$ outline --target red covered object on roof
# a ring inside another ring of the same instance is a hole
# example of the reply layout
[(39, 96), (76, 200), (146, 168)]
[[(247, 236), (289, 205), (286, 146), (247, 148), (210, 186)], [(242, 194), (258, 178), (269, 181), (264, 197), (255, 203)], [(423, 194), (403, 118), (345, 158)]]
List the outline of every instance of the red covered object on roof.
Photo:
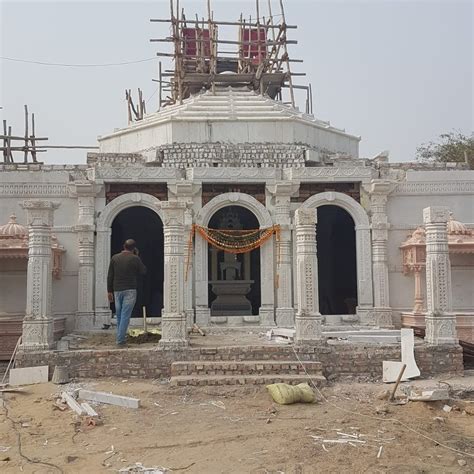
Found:
[(252, 64), (260, 64), (265, 58), (267, 53), (266, 44), (266, 28), (244, 28), (243, 31), (243, 47), (244, 57), (252, 59)]
[(202, 56), (206, 57), (210, 57), (211, 47), (210, 34), (208, 29), (187, 28), (182, 28), (182, 34), (184, 38), (184, 55), (193, 57), (197, 56), (198, 46), (200, 46), (203, 48), (202, 52)]

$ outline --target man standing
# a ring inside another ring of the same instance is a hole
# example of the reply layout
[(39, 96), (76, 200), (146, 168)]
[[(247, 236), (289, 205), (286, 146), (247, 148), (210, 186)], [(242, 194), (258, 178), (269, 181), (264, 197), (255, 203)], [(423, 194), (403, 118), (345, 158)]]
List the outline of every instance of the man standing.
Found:
[(128, 239), (124, 243), (122, 252), (114, 255), (110, 262), (107, 279), (108, 297), (110, 302), (115, 302), (116, 315), (117, 319), (117, 346), (124, 347), (126, 343), (126, 336), (131, 314), (135, 305), (137, 297), (138, 276), (146, 274), (146, 267), (138, 256), (138, 252), (134, 239)]

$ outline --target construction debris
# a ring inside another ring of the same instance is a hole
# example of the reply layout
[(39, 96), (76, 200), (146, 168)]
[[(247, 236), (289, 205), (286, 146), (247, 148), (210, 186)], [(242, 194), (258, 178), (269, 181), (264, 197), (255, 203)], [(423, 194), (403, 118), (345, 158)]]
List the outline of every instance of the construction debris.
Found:
[(140, 404), (140, 399), (117, 395), (111, 393), (91, 391), (89, 390), (80, 389), (78, 393), (78, 398), (86, 400), (94, 401), (102, 403), (115, 405), (124, 407), (129, 408), (139, 408)]
[(295, 333), (295, 329), (275, 328), (267, 331), (266, 336), (269, 341), (287, 344), (294, 342)]
[(159, 474), (165, 474), (169, 472), (171, 472), (167, 469), (162, 467), (146, 467), (141, 464), (141, 463), (138, 462), (134, 465), (123, 468), (118, 471), (120, 473), (136, 473)]
[(87, 414), (85, 410), (71, 395), (66, 392), (62, 392), (61, 395), (62, 400), (74, 411), (79, 415)]
[(81, 406), (87, 414), (88, 416), (93, 417), (97, 417), (99, 416), (97, 412), (86, 402), (82, 402), (81, 405)]
[(429, 390), (421, 390), (412, 389), (408, 398), (411, 401), (423, 401), (427, 402), (443, 400), (449, 400), (449, 390), (442, 388), (436, 388)]
[(419, 377), (420, 375), (420, 371), (416, 363), (414, 355), (414, 333), (413, 329), (403, 328), (401, 331), (401, 361), (383, 361), (383, 382), (387, 383), (391, 383), (396, 381), (403, 365), (405, 364), (406, 368), (403, 375), (402, 381), (406, 381), (412, 378)]

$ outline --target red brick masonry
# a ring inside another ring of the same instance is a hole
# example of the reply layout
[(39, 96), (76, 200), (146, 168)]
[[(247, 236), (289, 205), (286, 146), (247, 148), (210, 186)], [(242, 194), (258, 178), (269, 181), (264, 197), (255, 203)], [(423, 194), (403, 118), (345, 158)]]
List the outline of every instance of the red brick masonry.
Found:
[[(52, 373), (55, 365), (68, 365), (71, 377), (95, 378), (112, 376), (116, 377), (166, 378), (171, 376), (171, 363), (179, 361), (252, 361), (289, 361), (288, 374), (297, 369), (292, 367), (297, 359), (291, 346), (235, 346), (234, 347), (202, 348), (174, 351), (145, 348), (98, 350), (78, 350), (63, 352), (50, 351), (30, 353), (19, 353), (17, 357), (17, 367), (49, 365)], [(382, 377), (382, 360), (400, 360), (400, 345), (346, 344), (323, 344), (312, 347), (297, 347), (296, 351), (301, 361), (316, 361), (321, 363), (320, 372), (330, 380), (348, 376), (356, 376), (369, 377), (376, 380)], [(423, 377), (438, 374), (463, 374), (462, 349), (458, 346), (431, 346), (420, 342), (415, 348), (415, 357)], [(230, 369), (237, 375), (248, 375), (252, 364), (241, 364)], [(286, 372), (283, 364), (277, 364)]]

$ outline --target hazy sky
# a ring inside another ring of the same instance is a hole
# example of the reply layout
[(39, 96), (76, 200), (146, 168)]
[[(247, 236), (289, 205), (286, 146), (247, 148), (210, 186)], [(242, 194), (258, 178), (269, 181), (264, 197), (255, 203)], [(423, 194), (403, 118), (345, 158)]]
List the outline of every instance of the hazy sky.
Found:
[[(300, 43), (290, 46), (290, 57), (305, 59), (295, 70), (308, 73), (298, 82), (309, 81), (313, 84), (315, 116), (361, 137), (360, 157), (371, 157), (385, 149), (390, 150), (390, 161), (408, 161), (413, 159), (417, 145), (436, 138), (440, 133), (456, 129), (470, 134), (473, 129), (473, 2), (468, 0), (421, 1), (285, 0), (287, 23), (299, 25), (297, 30), (290, 30), (289, 36)], [(41, 1), (1, 0), (1, 53), (3, 57), (68, 64), (104, 64), (154, 58), (157, 46), (148, 39), (168, 35), (167, 26), (150, 23), (149, 18), (168, 17), (169, 1)], [(96, 145), (96, 137), (126, 125), (125, 88), (143, 88), (149, 112), (157, 108), (156, 84), (150, 80), (157, 75), (157, 59), (132, 65), (101, 67), (56, 67), (1, 60), (1, 79), (0, 118), (7, 119), (17, 134), (23, 134), (23, 103), (36, 115), (37, 135), (50, 137), (50, 145)], [(255, 1), (212, 0), (215, 19), (236, 20), (241, 12), (255, 18)], [(85, 163), (86, 151), (50, 151), (40, 157), (48, 163)], [(180, 0), (190, 18), (195, 11), (203, 15), (207, 1)], [(279, 13), (278, 1), (273, 0), (273, 13)], [(260, 0), (262, 11), (266, 14), (266, 0)]]

